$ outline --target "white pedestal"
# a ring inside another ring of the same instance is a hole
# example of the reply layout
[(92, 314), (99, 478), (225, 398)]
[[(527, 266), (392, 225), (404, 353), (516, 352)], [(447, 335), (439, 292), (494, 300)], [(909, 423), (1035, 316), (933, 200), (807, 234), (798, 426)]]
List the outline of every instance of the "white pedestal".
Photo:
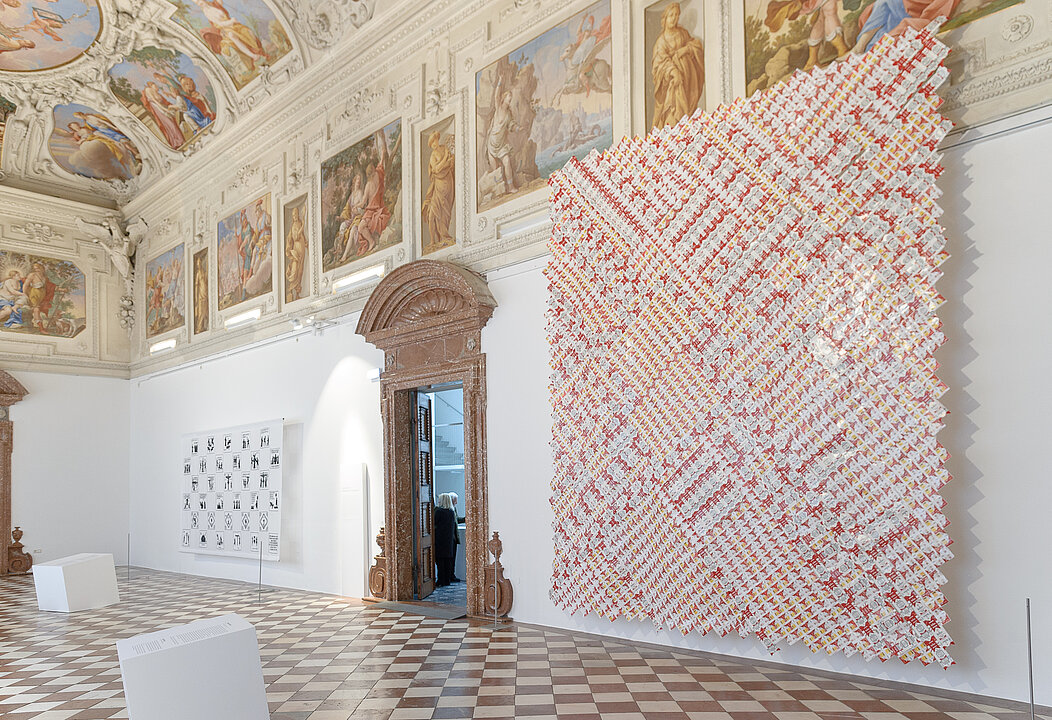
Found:
[(99, 608), (118, 603), (119, 597), (114, 562), (111, 554), (83, 553), (52, 561), (33, 565), (33, 573), (39, 609), (43, 611), (70, 612)]
[(270, 720), (255, 627), (235, 613), (117, 641), (117, 648), (130, 720)]

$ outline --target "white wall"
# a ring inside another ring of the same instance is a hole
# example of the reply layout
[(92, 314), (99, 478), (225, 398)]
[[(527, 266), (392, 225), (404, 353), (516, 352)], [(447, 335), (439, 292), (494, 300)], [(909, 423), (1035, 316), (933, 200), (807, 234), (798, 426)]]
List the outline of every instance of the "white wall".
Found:
[(16, 371), (12, 373), (29, 392), (25, 399), (10, 409), (14, 425), (12, 523), (23, 528), (25, 548), (33, 553), (35, 563), (83, 552), (111, 552), (118, 565), (126, 561), (128, 522), (128, 385), (127, 380)]
[(1052, 491), (1047, 469), (1048, 415), (1052, 402), (1050, 325), (1052, 249), (1048, 228), (1049, 168), (1037, 158), (1052, 158), (1052, 122), (949, 150), (944, 157), (944, 219), (951, 256), (939, 287), (948, 301), (940, 312), (949, 341), (939, 353), (941, 376), (951, 389), (943, 399), (951, 413), (940, 439), (951, 455), (948, 467), (954, 478), (943, 491), (955, 558), (944, 566), (955, 665), (948, 670), (898, 662), (868, 663), (858, 658), (814, 655), (800, 646), (769, 655), (756, 640), (659, 632), (646, 622), (611, 621), (569, 615), (554, 607), (547, 595), (553, 556), (549, 481), (551, 477), (550, 412), (547, 398), (548, 364), (544, 319), (546, 286), (541, 271), (497, 274), (489, 285), (499, 305), (483, 336), (483, 348), (488, 356), (488, 424), (491, 525), (504, 539), (504, 563), (515, 586), (514, 618), (528, 622), (1020, 700), (1027, 698), (1024, 597), (1031, 596), (1034, 606), (1034, 656), (1038, 703), (1052, 705), (1052, 576), (1049, 561)]
[[(347, 317), (342, 324), (317, 335), (307, 333), (172, 372), (131, 381), (131, 523), (133, 564), (200, 575), (256, 581), (259, 564), (248, 560), (178, 552), (179, 488), (176, 473), (181, 464), (180, 438), (183, 434), (279, 417), (285, 418), (285, 456), (281, 562), (263, 564), (263, 583), (354, 596), (366, 595), (367, 559), (377, 551), (372, 537), (382, 522), (382, 433), (379, 410), (379, 384), (369, 381), (366, 372), (383, 364), (383, 355), (353, 331), (357, 317)], [(363, 463), (367, 467), (373, 512), (371, 525), (364, 520)]]

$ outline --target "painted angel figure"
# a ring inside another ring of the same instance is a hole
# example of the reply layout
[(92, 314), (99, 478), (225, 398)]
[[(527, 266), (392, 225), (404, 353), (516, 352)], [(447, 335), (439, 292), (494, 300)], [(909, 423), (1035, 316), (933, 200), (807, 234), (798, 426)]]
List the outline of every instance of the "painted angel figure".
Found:
[(32, 7), (33, 20), (24, 26), (23, 29), (28, 30), (32, 30), (42, 35), (44, 35), (58, 42), (62, 42), (63, 38), (54, 31), (61, 28), (67, 24), (67, 19), (57, 13), (36, 7)]
[(18, 28), (13, 28), (0, 23), (0, 53), (19, 51), (23, 49), (31, 49), (36, 47), (34, 42), (22, 36)]

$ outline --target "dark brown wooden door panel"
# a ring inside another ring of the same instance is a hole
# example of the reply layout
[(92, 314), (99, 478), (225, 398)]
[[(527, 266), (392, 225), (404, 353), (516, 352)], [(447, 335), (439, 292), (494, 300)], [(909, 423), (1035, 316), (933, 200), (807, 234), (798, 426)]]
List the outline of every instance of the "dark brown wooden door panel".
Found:
[(429, 396), (422, 392), (416, 392), (415, 430), (412, 434), (415, 443), (417, 486), (419, 490), (415, 511), (419, 522), (414, 523), (416, 535), (416, 582), (418, 599), (424, 599), (432, 593), (435, 587), (435, 568), (433, 552), (433, 466), (431, 440), (431, 402)]

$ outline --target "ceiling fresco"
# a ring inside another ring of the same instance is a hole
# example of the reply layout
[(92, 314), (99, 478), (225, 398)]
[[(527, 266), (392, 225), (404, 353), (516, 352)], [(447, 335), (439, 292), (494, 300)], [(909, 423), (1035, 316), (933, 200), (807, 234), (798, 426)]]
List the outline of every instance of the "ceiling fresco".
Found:
[(31, 72), (51, 69), (67, 64), (84, 54), (97, 40), (102, 28), (101, 10), (96, 0), (44, 0), (38, 4), (32, 0), (0, 0), (0, 70), (15, 72)]
[(121, 206), (238, 123), (241, 117), (291, 78), (319, 61), (331, 48), (372, 17), (375, 0), (305, 3), (294, 0), (0, 0), (0, 184), (110, 207)]
[(206, 72), (185, 54), (174, 50), (149, 46), (129, 53), (126, 61), (113, 66), (109, 71), (109, 88), (116, 98), (163, 143), (173, 150), (181, 150), (211, 127), (216, 118), (217, 95)]
[(200, 37), (230, 76), (235, 85), (240, 89), (257, 77), (261, 67), (275, 63), (291, 51), (292, 45), (284, 28), (267, 5), (260, 0), (192, 0), (188, 2), (173, 0), (178, 8), (171, 18)]
[(142, 166), (142, 156), (134, 141), (117, 126), (111, 119), (94, 109), (84, 105), (73, 103), (54, 107), (54, 125), (48, 144), (52, 157), (68, 172), (88, 178), (106, 180), (131, 180), (140, 174)]

